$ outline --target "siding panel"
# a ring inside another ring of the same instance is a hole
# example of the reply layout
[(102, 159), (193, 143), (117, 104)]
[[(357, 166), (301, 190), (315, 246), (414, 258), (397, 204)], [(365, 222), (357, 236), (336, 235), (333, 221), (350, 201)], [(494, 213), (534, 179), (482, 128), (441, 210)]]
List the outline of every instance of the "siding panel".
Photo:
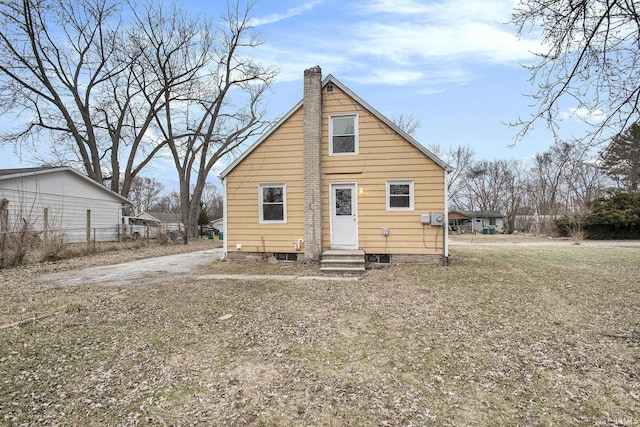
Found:
[[(440, 227), (422, 226), (419, 215), (432, 212), (444, 212), (445, 183), (443, 169), (334, 85), (333, 93), (323, 90), (321, 169), (323, 209), (322, 250), (330, 249), (330, 227), (329, 184), (334, 183), (358, 183), (358, 218), (360, 247), (370, 253), (421, 254), (442, 254), (442, 242), (444, 230)], [(262, 251), (262, 238), (264, 238), (266, 252), (293, 252), (293, 242), (304, 236), (302, 148), (302, 108), (296, 111), (227, 175), (227, 243), (229, 251), (234, 251), (237, 244), (242, 244), (243, 250), (249, 252)], [(329, 115), (340, 113), (357, 113), (359, 128), (359, 154), (352, 156), (329, 156)], [(284, 183), (287, 187), (287, 224), (258, 224), (258, 187), (259, 183)], [(386, 211), (386, 180), (414, 180), (414, 211)], [(382, 233), (382, 227), (388, 227), (390, 232), (386, 240)]]
[[(334, 88), (334, 92), (325, 94), (323, 115), (326, 119), (323, 126), (323, 199), (329, 200), (329, 184), (339, 182), (357, 182), (359, 189), (358, 202), (359, 247), (369, 253), (424, 254), (442, 254), (442, 241), (444, 230), (440, 227), (422, 226), (419, 214), (444, 211), (444, 173), (443, 169), (339, 89)], [(358, 112), (359, 134), (359, 154), (355, 156), (328, 156), (329, 134), (328, 122), (330, 114)], [(386, 211), (386, 180), (414, 180), (414, 211)], [(324, 214), (323, 249), (329, 249), (330, 239), (330, 207), (326, 206)], [(381, 232), (383, 227), (389, 228), (389, 237), (385, 239)]]
[[(288, 119), (227, 175), (227, 233), (225, 237), (229, 251), (235, 251), (238, 244), (242, 246), (242, 252), (294, 252), (293, 241), (302, 238), (304, 234), (303, 218), (302, 155), (302, 108)], [(287, 224), (259, 224), (259, 185), (264, 183), (277, 183), (286, 184)]]
[(96, 230), (96, 240), (117, 240), (117, 228), (120, 223), (122, 202), (110, 195), (107, 191), (87, 182), (68, 171), (59, 171), (0, 180), (0, 198), (9, 199), (9, 216), (13, 229), (25, 220), (31, 223), (37, 232), (44, 229), (44, 208), (48, 209), (49, 228), (61, 232), (66, 240), (71, 243), (86, 241), (86, 222), (87, 210), (91, 210), (91, 228)]

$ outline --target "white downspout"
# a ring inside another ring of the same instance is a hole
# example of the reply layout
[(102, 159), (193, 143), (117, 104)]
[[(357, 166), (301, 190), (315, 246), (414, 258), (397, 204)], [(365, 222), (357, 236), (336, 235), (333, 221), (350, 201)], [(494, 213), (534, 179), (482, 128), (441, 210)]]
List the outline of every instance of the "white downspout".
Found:
[(449, 247), (448, 218), (448, 182), (447, 184), (448, 176), (448, 172), (446, 168), (444, 170), (444, 219), (443, 224), (444, 230), (443, 263), (446, 267), (448, 264)]
[(223, 190), (223, 225), (222, 229), (223, 235), (223, 258), (227, 259), (228, 249), (228, 243), (227, 245), (228, 240), (227, 227), (228, 223), (227, 206), (227, 182), (226, 177), (222, 178)]

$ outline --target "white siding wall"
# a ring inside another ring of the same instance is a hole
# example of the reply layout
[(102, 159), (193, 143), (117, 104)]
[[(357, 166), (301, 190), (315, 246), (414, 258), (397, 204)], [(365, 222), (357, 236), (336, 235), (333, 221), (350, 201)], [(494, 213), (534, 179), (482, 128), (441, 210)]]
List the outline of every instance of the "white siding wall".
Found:
[(16, 178), (0, 180), (0, 199), (5, 198), (9, 200), (9, 224), (12, 229), (16, 229), (25, 220), (29, 221), (38, 232), (44, 228), (44, 208), (48, 208), (49, 229), (62, 231), (67, 242), (79, 242), (86, 241), (86, 227), (87, 209), (91, 210), (91, 228), (95, 229), (95, 236), (98, 241), (117, 240), (117, 227), (121, 220), (121, 210), (122, 202), (105, 189), (100, 188), (68, 171), (59, 171)]

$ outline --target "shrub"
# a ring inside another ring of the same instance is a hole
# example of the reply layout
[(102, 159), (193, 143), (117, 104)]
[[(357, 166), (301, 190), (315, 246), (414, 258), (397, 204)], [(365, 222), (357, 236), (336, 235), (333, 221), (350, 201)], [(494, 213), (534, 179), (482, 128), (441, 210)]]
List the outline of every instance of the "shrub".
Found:
[(640, 194), (629, 193), (617, 191), (609, 193), (606, 197), (595, 200), (591, 203), (591, 213), (584, 218), (584, 228), (591, 239), (640, 239)]
[(65, 253), (68, 247), (68, 243), (66, 241), (64, 232), (51, 232), (45, 242), (43, 242), (41, 260), (44, 261), (54, 261), (66, 258)]
[(34, 231), (32, 224), (24, 219), (19, 229), (15, 231), (8, 231), (2, 232), (0, 239), (0, 268), (11, 267), (17, 266), (23, 264), (28, 251), (32, 249), (35, 244), (39, 239), (38, 235)]
[(170, 241), (169, 232), (167, 231), (159, 231), (156, 238), (156, 242), (160, 245), (167, 245)]

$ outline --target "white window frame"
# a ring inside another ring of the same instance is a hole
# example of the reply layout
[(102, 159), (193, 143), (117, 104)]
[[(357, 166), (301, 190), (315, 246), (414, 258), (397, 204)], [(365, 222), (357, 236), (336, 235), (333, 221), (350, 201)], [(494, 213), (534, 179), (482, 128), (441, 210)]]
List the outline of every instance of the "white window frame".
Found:
[[(286, 184), (282, 183), (265, 183), (263, 184), (259, 184), (258, 189), (259, 222), (261, 224), (282, 224), (287, 223), (287, 203), (286, 188)], [(283, 194), (283, 220), (263, 220), (263, 188), (271, 188), (273, 187), (281, 187)]]
[[(386, 182), (386, 211), (414, 211), (414, 180), (390, 180)], [(409, 185), (409, 207), (391, 207), (391, 199), (390, 186), (392, 185)]]
[[(358, 113), (343, 113), (339, 114), (334, 114), (329, 116), (329, 156), (348, 156), (355, 155), (359, 154), (359, 118)], [(345, 117), (353, 117), (354, 121), (354, 151), (346, 153), (342, 152), (338, 153), (333, 153), (333, 118), (343, 118)]]

